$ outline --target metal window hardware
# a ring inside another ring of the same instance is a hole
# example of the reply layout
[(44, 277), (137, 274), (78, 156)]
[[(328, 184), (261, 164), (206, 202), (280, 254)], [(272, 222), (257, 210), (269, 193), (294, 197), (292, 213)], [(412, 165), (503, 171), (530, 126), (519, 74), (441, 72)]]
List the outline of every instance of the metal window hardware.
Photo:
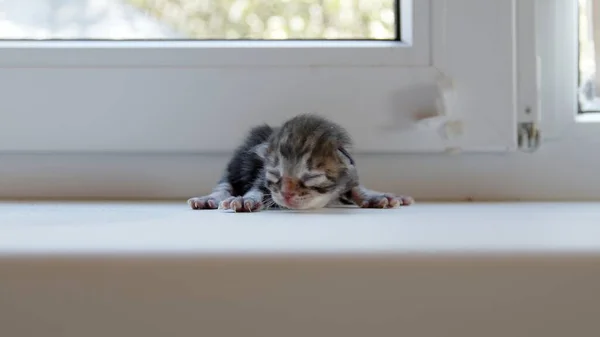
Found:
[(538, 150), (541, 144), (541, 132), (536, 123), (532, 122), (523, 122), (518, 124), (518, 146), (521, 151), (530, 153)]

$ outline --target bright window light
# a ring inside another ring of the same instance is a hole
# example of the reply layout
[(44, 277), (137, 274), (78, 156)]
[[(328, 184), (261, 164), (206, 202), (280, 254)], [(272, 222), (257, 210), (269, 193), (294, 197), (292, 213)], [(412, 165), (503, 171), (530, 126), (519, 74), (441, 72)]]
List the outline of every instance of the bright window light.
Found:
[(224, 40), (241, 39), (266, 40), (400, 40), (400, 1), (390, 0), (94, 0), (0, 0), (0, 39), (30, 39), (37, 40), (60, 39), (138, 40)]

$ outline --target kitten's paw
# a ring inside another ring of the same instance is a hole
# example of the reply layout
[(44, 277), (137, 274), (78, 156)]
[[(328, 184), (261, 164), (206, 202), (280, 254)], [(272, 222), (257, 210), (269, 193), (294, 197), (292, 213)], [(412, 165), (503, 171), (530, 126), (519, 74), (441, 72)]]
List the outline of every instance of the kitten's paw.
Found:
[(245, 197), (231, 197), (222, 201), (219, 206), (219, 209), (227, 210), (231, 210), (235, 212), (254, 212), (259, 211), (263, 209), (263, 204), (261, 200), (257, 200), (253, 198)]
[(362, 208), (398, 208), (402, 206), (408, 206), (414, 203), (414, 199), (410, 197), (406, 196), (397, 196), (393, 194), (385, 193), (370, 193), (372, 194), (365, 195), (362, 201), (359, 205)]
[(209, 196), (195, 197), (188, 200), (188, 204), (192, 209), (197, 210), (217, 209), (220, 202), (219, 198), (216, 197), (212, 195), (207, 195)]

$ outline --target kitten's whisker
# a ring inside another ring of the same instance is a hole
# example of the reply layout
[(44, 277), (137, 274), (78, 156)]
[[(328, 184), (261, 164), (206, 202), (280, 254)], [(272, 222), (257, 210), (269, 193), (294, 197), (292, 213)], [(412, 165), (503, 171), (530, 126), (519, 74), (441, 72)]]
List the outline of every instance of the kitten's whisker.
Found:
[(270, 195), (266, 195), (264, 201), (264, 207), (265, 209), (269, 209), (275, 205), (275, 203), (271, 196)]

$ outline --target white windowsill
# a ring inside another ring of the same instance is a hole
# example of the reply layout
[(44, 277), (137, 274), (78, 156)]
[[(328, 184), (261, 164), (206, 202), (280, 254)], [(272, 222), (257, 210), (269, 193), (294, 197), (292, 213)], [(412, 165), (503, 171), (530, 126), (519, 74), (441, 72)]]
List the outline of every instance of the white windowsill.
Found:
[[(597, 290), (600, 283), (600, 208), (597, 203), (420, 204), (396, 211), (329, 210), (315, 214), (292, 214), (280, 212), (241, 214), (190, 211), (184, 203), (27, 203), (0, 203), (0, 309), (4, 336), (57, 335), (71, 337), (191, 335), (230, 336), (310, 336), (353, 337), (379, 335), (490, 337), (508, 336), (557, 337), (576, 335), (596, 336), (600, 298)], [(167, 253), (197, 253), (190, 257), (164, 258)], [(488, 253), (505, 255), (479, 259)], [(90, 253), (106, 255), (100, 258), (90, 257)], [(384, 256), (370, 253), (395, 253)], [(140, 253), (128, 257), (123, 253)]]
[(331, 209), (317, 212), (297, 213), (274, 211), (250, 214), (236, 214), (217, 211), (191, 211), (185, 203), (132, 203), (0, 202), (0, 255), (56, 254), (60, 255), (97, 254), (224, 254), (228, 255), (269, 254), (281, 255), (296, 254), (513, 254), (541, 254), (600, 253), (600, 208), (597, 203), (505, 203), (421, 204), (397, 210)]

